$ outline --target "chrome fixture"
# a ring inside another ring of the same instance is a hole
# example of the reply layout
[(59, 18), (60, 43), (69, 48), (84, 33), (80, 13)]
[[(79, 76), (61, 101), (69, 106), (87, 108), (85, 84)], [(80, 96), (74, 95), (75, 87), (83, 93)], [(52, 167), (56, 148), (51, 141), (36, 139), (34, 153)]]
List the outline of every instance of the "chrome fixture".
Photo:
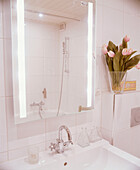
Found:
[(41, 114), (43, 110), (42, 106), (46, 104), (42, 101), (40, 102), (36, 103), (38, 102), (34, 102), (31, 104), (29, 105), (32, 107), (38, 106), (39, 108), (39, 115), (42, 120), (42, 114)]
[[(52, 152), (54, 150), (58, 153), (63, 153), (65, 149), (66, 148), (70, 145), (68, 144), (73, 144), (72, 139), (71, 133), (68, 127), (64, 125), (62, 125), (59, 129), (58, 135), (58, 139), (56, 139), (56, 143), (51, 143), (49, 147), (51, 150)], [(62, 132), (63, 128), (66, 132), (68, 137), (68, 141), (64, 142), (62, 138)]]
[(64, 61), (65, 65), (64, 63), (64, 71), (65, 73), (69, 73), (69, 37), (65, 37), (65, 41), (63, 43), (63, 49)]

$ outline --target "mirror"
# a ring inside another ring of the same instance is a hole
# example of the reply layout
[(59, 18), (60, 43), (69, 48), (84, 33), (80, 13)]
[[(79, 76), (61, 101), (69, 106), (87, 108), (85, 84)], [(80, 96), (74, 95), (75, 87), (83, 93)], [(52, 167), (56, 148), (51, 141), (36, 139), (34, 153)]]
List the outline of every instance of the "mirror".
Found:
[(14, 107), (15, 119), (16, 124), (46, 118), (71, 114), (80, 114), (81, 112), (93, 109), (94, 104), (95, 72), (95, 2), (92, 0), (79, 1), (81, 0), (38, 0), (34, 1), (32, 0), (11, 0), (12, 4), (11, 6), (12, 16), (12, 48), (13, 80)]

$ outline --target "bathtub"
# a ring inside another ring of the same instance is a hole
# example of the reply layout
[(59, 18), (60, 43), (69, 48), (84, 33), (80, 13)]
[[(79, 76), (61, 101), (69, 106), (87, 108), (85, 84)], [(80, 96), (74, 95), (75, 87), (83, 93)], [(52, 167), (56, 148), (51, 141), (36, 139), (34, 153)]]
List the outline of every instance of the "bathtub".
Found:
[(40, 154), (40, 159), (39, 163), (35, 165), (31, 165), (24, 160), (23, 158), (21, 159), (8, 162), (4, 163), (0, 165), (0, 170), (140, 170), (140, 159), (137, 158), (129, 154), (124, 152), (121, 150), (114, 147), (104, 140), (97, 142), (85, 148), (82, 148), (78, 146), (75, 146), (69, 149), (62, 154), (58, 154), (47, 151), (43, 153)]

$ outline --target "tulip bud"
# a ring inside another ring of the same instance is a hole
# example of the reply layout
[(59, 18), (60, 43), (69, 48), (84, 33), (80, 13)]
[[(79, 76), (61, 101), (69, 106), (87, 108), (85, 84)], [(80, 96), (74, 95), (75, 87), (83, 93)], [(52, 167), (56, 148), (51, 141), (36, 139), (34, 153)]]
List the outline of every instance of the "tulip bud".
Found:
[(125, 47), (122, 51), (122, 55), (128, 55), (128, 49), (126, 48)]
[(126, 35), (124, 38), (125, 43), (126, 42), (129, 42), (130, 40), (130, 38)]
[(108, 53), (109, 57), (113, 58), (115, 55), (115, 53), (114, 52), (110, 50)]
[(102, 51), (104, 55), (107, 54), (108, 50), (107, 49), (107, 45), (104, 45), (102, 49)]
[(133, 49), (131, 48), (129, 49), (128, 50), (128, 54), (126, 55), (130, 55), (133, 51)]

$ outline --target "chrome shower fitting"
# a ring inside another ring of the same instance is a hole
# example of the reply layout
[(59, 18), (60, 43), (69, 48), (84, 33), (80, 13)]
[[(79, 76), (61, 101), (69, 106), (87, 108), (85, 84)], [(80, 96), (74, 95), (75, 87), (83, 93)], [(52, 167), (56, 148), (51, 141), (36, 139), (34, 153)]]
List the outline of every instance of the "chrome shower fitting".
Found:
[(40, 102), (36, 103), (38, 102), (34, 102), (31, 104), (29, 105), (32, 107), (38, 106), (39, 108), (39, 115), (41, 119), (43, 119), (42, 116), (42, 114), (41, 114), (43, 110), (42, 106), (46, 104), (42, 101)]

